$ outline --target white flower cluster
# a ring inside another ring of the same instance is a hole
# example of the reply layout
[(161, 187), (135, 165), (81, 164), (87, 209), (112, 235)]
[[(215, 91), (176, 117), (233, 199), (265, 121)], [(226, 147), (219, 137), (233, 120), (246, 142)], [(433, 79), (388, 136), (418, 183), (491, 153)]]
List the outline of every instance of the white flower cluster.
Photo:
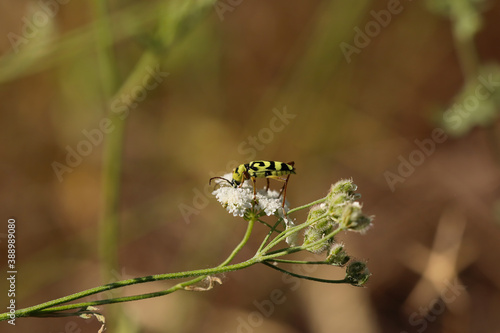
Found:
[[(212, 193), (227, 211), (235, 216), (243, 217), (246, 211), (253, 207), (253, 201), (254, 197), (253, 192), (253, 187), (250, 181), (245, 181), (242, 187), (234, 188), (222, 180), (218, 180), (217, 183), (220, 186), (212, 192)], [(283, 215), (282, 204), (283, 200), (278, 191), (261, 189), (257, 191), (256, 195), (257, 203), (254, 208), (263, 212), (268, 216), (276, 214)], [(230, 174), (226, 174), (222, 178), (231, 179), (232, 175)], [(285, 212), (289, 209), (285, 201)]]
[[(298, 236), (298, 232), (294, 232), (290, 234), (289, 234), (286, 239), (286, 243), (292, 246), (297, 246)], [(284, 217), (284, 221), (286, 226), (286, 230), (290, 229), (296, 226), (297, 225), (293, 222), (295, 221), (288, 218), (289, 217)]]

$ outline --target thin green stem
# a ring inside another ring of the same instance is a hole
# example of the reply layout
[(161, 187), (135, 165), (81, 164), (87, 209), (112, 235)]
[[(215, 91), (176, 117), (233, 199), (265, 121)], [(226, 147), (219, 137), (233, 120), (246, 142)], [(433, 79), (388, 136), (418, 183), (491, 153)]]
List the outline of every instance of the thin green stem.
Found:
[(96, 19), (96, 32), (95, 36), (97, 43), (97, 48), (96, 50), (98, 70), (100, 77), (100, 81), (103, 91), (103, 96), (106, 101), (114, 95), (118, 85), (118, 77), (116, 65), (116, 59), (113, 50), (114, 39), (111, 27), (108, 4), (106, 0), (94, 0), (90, 2)]
[(288, 211), (287, 215), (291, 214), (295, 212), (321, 203), (325, 201), (326, 201), (327, 197), (324, 197), (324, 198), (317, 200), (302, 206), (298, 207), (295, 208)]
[(261, 252), (262, 249), (265, 245), (269, 239), (271, 235), (275, 232), (276, 228), (281, 222), (283, 220), (279, 219), (278, 220), (273, 227), (272, 226), (270, 230), (264, 239), (256, 253), (256, 255)]
[[(268, 252), (266, 252), (265, 256), (273, 255), (277, 253), (284, 253), (286, 252), (288, 254), (287, 250), (292, 249), (298, 248), (302, 249), (303, 248), (300, 246), (295, 247), (287, 247), (283, 248)], [(295, 250), (294, 252), (296, 252)]]
[[(72, 304), (56, 307), (58, 305), (106, 291), (132, 285), (155, 281), (158, 281), (191, 277), (202, 277), (200, 280), (207, 276), (238, 270), (251, 266), (261, 261), (255, 257), (246, 261), (237, 264), (226, 266), (220, 266), (213, 268), (196, 270), (184, 272), (172, 273), (155, 275), (119, 281), (90, 289), (41, 304), (16, 311), (16, 318), (30, 316), (36, 312), (41, 314), (41, 310), (51, 308), (52, 310), (57, 309), (57, 311), (68, 310), (90, 306), (129, 301), (161, 296), (183, 288), (187, 285), (196, 283), (192, 281), (184, 282), (166, 290), (155, 293), (95, 301)], [(9, 312), (0, 314), (0, 321), (5, 320), (9, 318)]]
[(286, 274), (299, 278), (318, 282), (336, 284), (349, 283), (346, 279), (336, 280), (324, 279), (316, 278), (299, 274), (294, 273), (280, 268), (272, 264), (265, 261), (261, 263), (271, 268), (279, 271)]
[[(99, 256), (101, 260), (101, 275), (102, 281), (109, 281), (113, 276), (113, 272), (117, 271), (119, 266), (118, 259), (119, 235), (119, 213), (122, 161), (122, 155), (125, 121), (113, 117), (113, 131), (109, 133), (104, 143), (103, 152), (102, 185), (103, 200), (101, 216), (99, 226)], [(103, 93), (103, 105), (107, 106), (113, 95), (116, 91), (119, 80), (116, 65), (116, 60), (113, 50), (114, 42), (109, 15), (108, 4), (106, 0), (93, 0), (91, 4), (95, 14), (96, 20), (99, 24), (96, 30), (97, 50), (97, 60)], [(108, 320), (113, 325), (110, 330), (115, 330), (118, 318), (126, 318), (121, 316), (119, 307), (113, 307), (108, 314)], [(113, 113), (108, 111), (108, 116)]]
[[(117, 257), (118, 239), (118, 213), (121, 165), (121, 154), (123, 138), (123, 121), (113, 121), (113, 130), (106, 139), (104, 144), (103, 155), (102, 185), (103, 193), (103, 207), (100, 224), (100, 255), (102, 263), (102, 279), (106, 281), (111, 277), (113, 271), (117, 271), (118, 261)], [(116, 61), (113, 50), (113, 37), (109, 20), (109, 13), (107, 1), (101, 0), (93, 0), (91, 3), (95, 18), (98, 23), (95, 36), (97, 43), (96, 49), (97, 65), (99, 69), (101, 87), (103, 92), (102, 96), (105, 101), (104, 106), (108, 106), (110, 100), (117, 88), (118, 77), (116, 66)]]
[(287, 255), (302, 251), (303, 247), (299, 246), (301, 247), (294, 247), (284, 248), (281, 252), (277, 252), (270, 254), (261, 255), (257, 257), (260, 261), (266, 261), (270, 260)]
[[(315, 242), (305, 245), (294, 247), (285, 248), (280, 250), (274, 251), (260, 257), (261, 260), (267, 260), (304, 250), (308, 251), (321, 243), (323, 243), (336, 235), (341, 231), (346, 229), (339, 226), (339, 227), (330, 233)], [(272, 248), (271, 243), (267, 247), (262, 250), (263, 254), (268, 249)], [(300, 225), (300, 226), (304, 225), (305, 224)]]
[(253, 220), (248, 221), (248, 224), (246, 232), (242, 240), (239, 244), (225, 261), (218, 266), (218, 267), (222, 267), (228, 264), (236, 255), (243, 247), (246, 244), (249, 239), (254, 226), (255, 220), (251, 219)]
[(331, 265), (331, 264), (325, 261), (310, 261), (296, 260), (278, 259), (271, 259), (268, 261), (276, 262), (276, 263), (295, 264), (302, 264), (311, 265), (309, 264), (318, 265)]
[[(39, 313), (45, 313), (75, 309), (96, 305), (124, 302), (162, 296), (184, 288), (185, 287), (199, 282), (208, 276), (241, 269), (251, 266), (258, 262), (258, 259), (253, 258), (244, 262), (228, 266), (227, 265), (243, 247), (249, 239), (255, 222), (252, 219), (248, 224), (246, 232), (242, 240), (225, 261), (215, 268), (197, 270), (185, 272), (154, 275), (120, 281), (93, 288), (61, 298), (23, 309), (16, 311), (16, 317), (24, 317), (33, 315)], [(185, 278), (197, 276), (197, 278), (186, 282), (180, 283), (164, 291), (126, 297), (123, 297), (58, 306), (58, 305), (72, 301), (106, 291), (142, 283), (165, 280)], [(9, 313), (4, 313), (0, 315), (0, 321), (5, 320), (9, 318)]]
[[(325, 214), (318, 217), (312, 220), (298, 225), (286, 230), (279, 235), (269, 243), (266, 247), (261, 250), (261, 252), (265, 253), (282, 241), (284, 239), (290, 235), (299, 231), (317, 222), (326, 216), (326, 212)], [(307, 206), (306, 204), (305, 206), (301, 206), (303, 207)]]
[[(274, 227), (264, 221), (260, 219), (257, 220), (257, 221), (263, 224), (271, 229)], [(280, 231), (275, 229), (275, 231), (279, 232), (278, 233), (282, 231)], [(280, 220), (279, 218), (278, 223), (281, 222), (281, 218)]]
[[(459, 1), (450, 1), (451, 7), (450, 15), (454, 25), (453, 31), (453, 39), (457, 53), (458, 59), (466, 82), (473, 80), (478, 73), (478, 69), (480, 64), (473, 38), (473, 35), (464, 34), (459, 28), (460, 24), (464, 20), (464, 16), (469, 16), (468, 19), (473, 21), (476, 16), (479, 17), (477, 10), (468, 0), (461, 0)], [(476, 34), (477, 30), (473, 33)]]

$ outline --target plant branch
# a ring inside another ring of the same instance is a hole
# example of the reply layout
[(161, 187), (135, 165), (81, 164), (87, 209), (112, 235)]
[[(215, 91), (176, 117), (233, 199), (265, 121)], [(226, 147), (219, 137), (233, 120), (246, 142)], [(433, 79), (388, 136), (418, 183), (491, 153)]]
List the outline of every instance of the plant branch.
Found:
[[(225, 261), (218, 266), (214, 268), (175, 273), (162, 274), (124, 280), (93, 288), (34, 306), (15, 311), (16, 318), (24, 317), (82, 308), (89, 306), (116, 303), (138, 300), (166, 295), (201, 281), (208, 276), (241, 269), (251, 266), (258, 262), (258, 259), (254, 258), (240, 263), (228, 266), (227, 265), (236, 255), (247, 242), (251, 234), (254, 225), (254, 221), (250, 219), (245, 235), (241, 241)], [(178, 284), (166, 290), (152, 293), (125, 297), (121, 297), (102, 300), (85, 302), (58, 306), (59, 305), (106, 291), (121, 288), (132, 285), (156, 281), (185, 278), (196, 277), (195, 279)], [(0, 314), (0, 321), (9, 319), (9, 312)]]
[(266, 261), (264, 261), (261, 263), (271, 268), (279, 271), (286, 274), (299, 278), (318, 282), (336, 284), (349, 283), (345, 278), (340, 280), (321, 279), (294, 273), (280, 268)]
[(298, 207), (295, 208), (288, 211), (288, 215), (300, 210), (307, 208), (308, 208), (317, 204), (319, 204), (325, 201), (326, 201), (327, 198), (325, 196), (324, 198), (317, 200), (302, 206)]

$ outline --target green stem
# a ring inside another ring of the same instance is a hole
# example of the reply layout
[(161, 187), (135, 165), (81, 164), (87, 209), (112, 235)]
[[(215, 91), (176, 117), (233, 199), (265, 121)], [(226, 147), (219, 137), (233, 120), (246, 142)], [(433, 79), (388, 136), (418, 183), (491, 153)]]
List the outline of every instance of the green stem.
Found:
[(326, 201), (327, 197), (324, 197), (324, 198), (317, 200), (302, 206), (298, 207), (295, 208), (288, 211), (287, 215), (291, 214), (295, 212), (321, 203), (325, 201)]
[[(279, 235), (269, 243), (266, 247), (261, 250), (261, 253), (265, 253), (282, 241), (284, 239), (290, 235), (299, 231), (315, 223), (326, 216), (326, 212), (325, 214), (318, 217), (308, 222), (303, 223), (286, 230)], [(324, 199), (321, 199), (315, 202), (321, 201)], [(308, 205), (304, 205), (306, 206), (301, 206), (303, 207), (310, 206)]]
[(247, 242), (249, 239), (254, 226), (255, 220), (249, 220), (248, 223), (247, 229), (245, 234), (242, 240), (239, 245), (235, 248), (229, 257), (222, 263), (217, 267), (222, 267), (228, 264), (236, 255), (243, 247)]
[(458, 28), (460, 21), (464, 19), (463, 16), (471, 16), (467, 19), (474, 19), (474, 14), (479, 16), (475, 7), (467, 0), (462, 0), (458, 1), (450, 1), (451, 7), (451, 13), (450, 15), (454, 25), (452, 30), (454, 43), (457, 52), (458, 60), (465, 78), (465, 82), (469, 82), (475, 78), (478, 74), (478, 69), (480, 64), (473, 38), (475, 37), (471, 35), (463, 36), (459, 34), (459, 30)]
[[(320, 239), (315, 242), (305, 245), (294, 247), (285, 248), (280, 250), (274, 251), (260, 257), (261, 260), (269, 260), (274, 258), (283, 256), (289, 254), (305, 250), (308, 251), (321, 243), (322, 243), (338, 234), (341, 230), (342, 231), (346, 229), (339, 226), (339, 227), (327, 235)], [(265, 253), (269, 249), (273, 247), (272, 242), (268, 246), (263, 249), (261, 253)], [(316, 219), (311, 223), (305, 223), (297, 227), (303, 226), (307, 226), (313, 223), (318, 219)], [(294, 229), (295, 227), (291, 229), (290, 230)], [(320, 219), (321, 217), (317, 218)]]
[[(118, 217), (121, 167), (124, 122), (113, 119), (113, 130), (107, 137), (104, 143), (103, 154), (102, 184), (103, 200), (103, 205), (100, 222), (100, 236), (99, 245), (100, 251), (102, 279), (107, 282), (112, 276), (112, 272), (116, 271), (118, 266), (118, 258), (117, 251), (119, 240), (119, 221)], [(103, 0), (93, 0), (91, 4), (98, 25), (96, 29), (96, 54), (100, 77), (100, 82), (103, 93), (104, 106), (108, 106), (111, 99), (117, 88), (118, 77), (116, 67), (116, 61), (113, 50), (113, 38), (109, 17), (108, 3)], [(108, 112), (108, 116), (112, 113)]]
[(278, 259), (271, 259), (273, 260), (268, 260), (270, 261), (278, 263), (293, 264), (305, 264), (310, 265), (308, 264), (319, 265), (331, 265), (331, 264), (325, 261), (310, 261), (296, 260)]
[(304, 248), (300, 246), (298, 247), (294, 247), (284, 248), (282, 251), (264, 255), (258, 257), (260, 262), (264, 261), (268, 261), (272, 259), (286, 255), (287, 255), (302, 251), (303, 249)]
[(279, 271), (286, 274), (299, 278), (318, 282), (336, 284), (349, 283), (346, 279), (336, 280), (322, 279), (298, 274), (282, 269), (269, 263), (264, 261), (263, 264), (271, 268)]
[[(259, 219), (258, 218), (258, 222), (259, 222), (271, 229), (274, 227), (264, 221)], [(280, 218), (278, 221), (278, 223), (282, 221)], [(276, 232), (280, 232), (282, 231), (278, 231)]]
[(96, 50), (98, 70), (100, 77), (100, 83), (104, 92), (103, 96), (106, 101), (113, 96), (116, 91), (118, 84), (118, 77), (116, 65), (116, 59), (113, 50), (114, 38), (112, 32), (107, 1), (103, 0), (93, 0), (91, 3), (95, 18), (96, 18), (96, 32), (95, 36), (97, 44), (97, 50)]
[(270, 228), (270, 230), (264, 239), (256, 253), (256, 255), (258, 255), (269, 239), (271, 235), (275, 232), (277, 226), (281, 223), (282, 219), (278, 219), (278, 220), (275, 224), (275, 225)]
[[(259, 259), (253, 258), (244, 262), (228, 266), (227, 265), (236, 255), (247, 242), (251, 234), (255, 221), (251, 220), (248, 224), (246, 232), (242, 240), (225, 261), (215, 268), (197, 270), (185, 272), (173, 273), (154, 275), (120, 281), (93, 288), (41, 304), (16, 311), (16, 318), (20, 317), (35, 316), (38, 314), (44, 314), (52, 312), (83, 308), (89, 306), (116, 303), (131, 301), (162, 296), (184, 288), (189, 285), (195, 284), (208, 276), (246, 268), (259, 262)], [(89, 296), (106, 291), (131, 285), (155, 281), (194, 277), (198, 278), (181, 283), (163, 291), (146, 294), (125, 297), (113, 298), (104, 300), (94, 301), (58, 306), (58, 305)], [(9, 312), (0, 314), (0, 321), (9, 319)]]
[[(103, 149), (102, 188), (103, 197), (101, 217), (99, 224), (99, 255), (101, 263), (101, 281), (110, 281), (113, 277), (113, 273), (118, 270), (119, 224), (120, 182), (122, 166), (122, 155), (125, 121), (115, 118), (113, 120), (113, 131), (107, 135)], [(103, 94), (104, 105), (107, 106), (117, 89), (119, 79), (116, 66), (116, 59), (113, 51), (114, 41), (109, 15), (108, 1), (104, 0), (94, 0), (91, 2), (98, 25), (96, 30), (97, 52), (97, 62)], [(107, 314), (109, 322), (114, 326), (109, 327), (111, 331), (115, 330), (118, 318), (126, 318), (121, 316), (119, 307), (113, 307)], [(107, 116), (113, 115), (108, 109)]]
[[(90, 289), (51, 301), (27, 308), (16, 311), (16, 317), (22, 317), (42, 315), (46, 315), (49, 313), (85, 308), (91, 306), (132, 301), (162, 296), (172, 293), (179, 290), (183, 290), (187, 286), (195, 284), (201, 281), (208, 276), (243, 269), (258, 263), (263, 263), (272, 268), (295, 277), (319, 282), (330, 283), (347, 283), (347, 280), (331, 280), (315, 278), (292, 273), (277, 267), (267, 261), (272, 261), (285, 263), (298, 264), (317, 263), (315, 262), (295, 261), (291, 260), (275, 259), (284, 255), (290, 254), (304, 250), (309, 246), (314, 246), (319, 242), (323, 241), (332, 237), (344, 229), (340, 227), (324, 237), (323, 239), (309, 245), (283, 249), (280, 251), (265, 255), (256, 254), (253, 258), (237, 264), (226, 266), (243, 247), (248, 241), (254, 226), (254, 220), (250, 220), (245, 234), (242, 240), (225, 261), (215, 268), (197, 270), (185, 272), (163, 274), (125, 280)], [(120, 288), (131, 285), (155, 281), (184, 278), (189, 277), (197, 277), (194, 279), (180, 283), (166, 290), (152, 293), (94, 301), (57, 306), (60, 304), (69, 302), (78, 299), (105, 291)], [(4, 313), (0, 315), (0, 321), (5, 320), (9, 318), (9, 313)], [(325, 262), (316, 262), (322, 264)]]
[[(244, 262), (232, 265), (184, 272), (155, 275), (121, 281), (97, 287), (41, 304), (16, 311), (16, 318), (23, 317), (34, 316), (38, 313), (43, 313), (83, 308), (88, 306), (108, 304), (138, 300), (165, 295), (184, 288), (186, 286), (200, 281), (207, 276), (238, 270), (251, 266), (259, 262), (257, 258), (253, 258)], [(183, 278), (196, 276), (199, 278), (185, 282), (163, 291), (126, 297), (113, 298), (104, 300), (94, 301), (58, 306), (57, 305), (106, 291), (136, 284), (149, 282)], [(0, 321), (9, 319), (9, 313), (2, 313), (0, 316)]]

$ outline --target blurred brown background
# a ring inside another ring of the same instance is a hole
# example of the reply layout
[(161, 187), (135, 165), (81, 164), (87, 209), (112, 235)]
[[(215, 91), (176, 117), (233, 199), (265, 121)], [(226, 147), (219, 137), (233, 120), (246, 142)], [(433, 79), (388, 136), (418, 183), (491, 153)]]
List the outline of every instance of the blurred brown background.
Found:
[[(482, 67), (500, 61), (500, 3), (496, 1), (455, 1), (461, 5), (447, 7), (446, 1), (219, 1), (214, 5), (207, 1), (21, 1), (0, 1), (0, 42), (1, 158), (0, 162), (2, 225), (0, 229), (1, 269), (5, 273), (7, 218), (14, 216), (17, 224), (17, 306), (22, 308), (112, 281), (141, 276), (216, 266), (228, 255), (244, 234), (245, 222), (228, 215), (212, 196), (206, 196), (208, 178), (229, 171), (228, 165), (259, 159), (296, 162), (297, 174), (291, 177), (287, 197), (293, 207), (321, 198), (338, 178), (352, 178), (359, 187), (365, 212), (376, 216), (374, 228), (365, 235), (347, 234), (341, 236), (352, 256), (367, 259), (372, 276), (366, 288), (289, 280), (261, 265), (222, 276), (223, 284), (206, 293), (180, 292), (160, 298), (102, 307), (103, 313), (122, 311), (112, 330), (122, 332), (500, 332), (499, 201), (499, 151), (495, 67)], [(118, 200), (118, 270), (106, 269), (99, 248), (105, 229), (100, 224), (109, 195), (109, 175), (119, 175)], [(1, 332), (97, 332), (99, 325), (95, 320), (72, 318), (18, 318), (15, 327), (0, 322)], [(443, 112), (456, 103), (466, 112), (452, 114), (463, 126), (432, 142), (434, 130), (448, 126)], [(238, 260), (251, 257), (267, 230), (259, 224)], [(173, 284), (166, 282), (126, 289), (125, 295), (164, 289)], [(321, 267), (309, 274), (325, 278), (342, 277), (343, 269)], [(474, 123), (477, 99), (491, 104), (490, 113)], [(124, 151), (105, 160), (107, 146), (115, 138)], [(268, 305), (272, 290), (283, 291), (283, 303)], [(0, 280), (2, 307), (7, 304), (5, 279)], [(68, 158), (71, 150), (84, 153)], [(112, 167), (121, 163), (121, 174)]]

